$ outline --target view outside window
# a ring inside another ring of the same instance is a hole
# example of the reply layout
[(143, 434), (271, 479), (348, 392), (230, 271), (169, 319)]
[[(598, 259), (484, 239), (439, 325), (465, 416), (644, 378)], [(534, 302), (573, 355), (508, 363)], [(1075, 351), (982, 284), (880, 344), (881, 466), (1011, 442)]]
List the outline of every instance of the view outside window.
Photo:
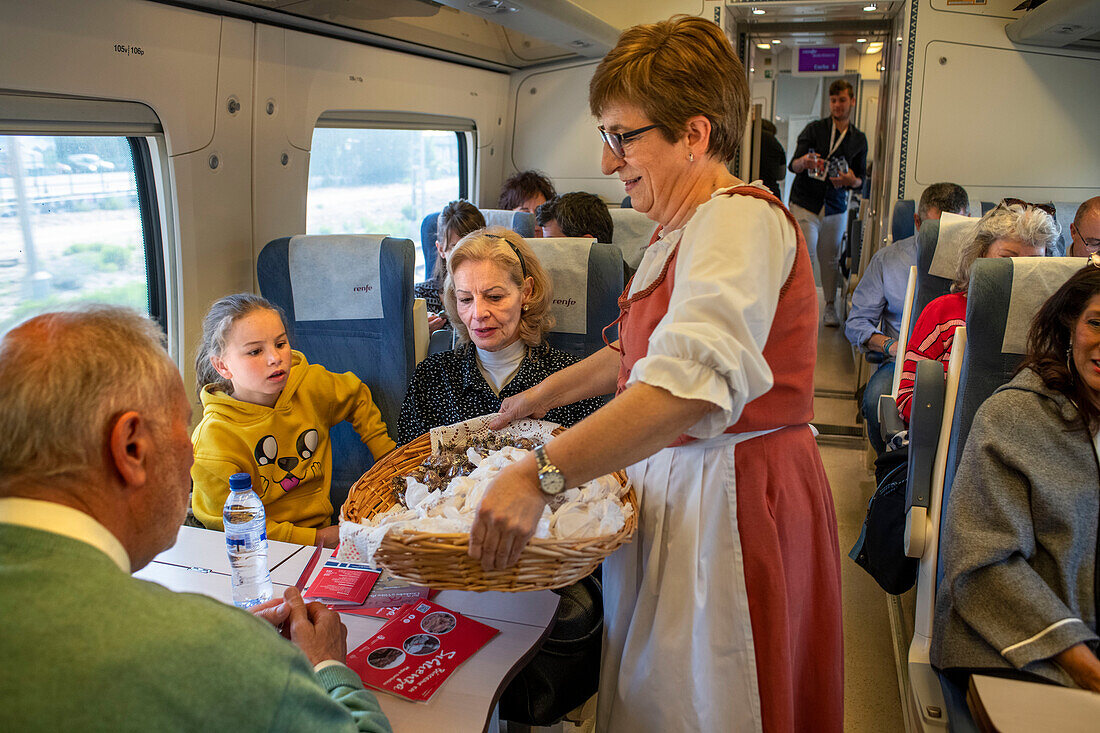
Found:
[(454, 131), (391, 130), (329, 128), (316, 128), (313, 135), (307, 198), (306, 234), (380, 234), (411, 239), (416, 245), (416, 280), (424, 280), (424, 265), (420, 242), (420, 223), (427, 214), (439, 211), (460, 193), (458, 138)]
[(101, 302), (129, 306), (143, 313), (149, 312), (146, 254), (131, 150), (126, 137), (26, 136), (0, 136), (0, 335), (30, 316), (83, 302)]

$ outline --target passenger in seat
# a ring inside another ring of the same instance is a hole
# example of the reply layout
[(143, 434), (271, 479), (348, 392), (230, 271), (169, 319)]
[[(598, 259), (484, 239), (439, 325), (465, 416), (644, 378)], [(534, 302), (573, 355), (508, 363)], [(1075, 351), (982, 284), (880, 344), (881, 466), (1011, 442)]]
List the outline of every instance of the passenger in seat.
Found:
[[(916, 234), (881, 249), (874, 254), (853, 294), (852, 307), (845, 325), (845, 334), (852, 345), (866, 353), (881, 353), (882, 361), (865, 386), (861, 408), (870, 442), (878, 454), (885, 452), (885, 444), (880, 434), (878, 411), (879, 397), (891, 391), (897, 349), (909, 273), (917, 258)], [(933, 183), (922, 193), (914, 220), (915, 229), (919, 231), (922, 222), (940, 218), (942, 211), (969, 216), (968, 196), (965, 190), (955, 183)]]
[(606, 204), (596, 195), (584, 192), (571, 192), (554, 197), (537, 208), (535, 221), (542, 230), (542, 237), (590, 237), (603, 244), (612, 244), (614, 224)]
[(1100, 196), (1089, 199), (1080, 205), (1070, 226), (1072, 242), (1069, 255), (1077, 257), (1086, 257), (1100, 251)]
[(955, 329), (965, 323), (967, 291), (973, 262), (982, 257), (1024, 257), (1049, 255), (1059, 240), (1060, 228), (1054, 218), (1055, 208), (1049, 204), (1032, 204), (1016, 199), (1006, 199), (984, 215), (977, 224), (972, 241), (963, 251), (951, 293), (932, 300), (920, 313), (907, 344), (897, 399), (899, 414), (908, 424), (917, 362), (924, 359), (936, 359), (946, 364), (949, 357)]
[[(499, 209), (535, 214), (538, 207), (556, 195), (555, 189), (549, 178), (539, 171), (528, 170), (518, 172), (506, 180), (502, 187), (498, 204)], [(540, 237), (541, 233), (537, 227), (534, 233), (534, 237)]]
[(1030, 327), (1027, 356), (1013, 380), (999, 389), (977, 411), (945, 510), (941, 559), (944, 575), (937, 594), (931, 662), (962, 686), (972, 672), (989, 673), (1076, 686), (1100, 692), (1097, 622), (1098, 453), (1100, 421), (1100, 255), (1094, 254), (1085, 268), (1071, 277), (1042, 307)]
[(299, 544), (335, 547), (339, 539), (338, 526), (330, 524), (333, 509), (329, 495), (332, 459), (329, 429), (347, 419), (377, 460), (395, 447), (368, 388), (353, 373), (335, 374), (316, 364), (310, 365), (301, 353), (291, 350), (282, 313), (266, 299), (245, 292), (219, 299), (203, 319), (203, 340), (196, 358), (196, 376), (204, 414), (192, 436), (195, 458), (191, 471), (194, 488), (192, 503), (195, 516), (206, 528), (223, 530), (222, 509), (229, 492), (229, 477), (239, 471), (251, 474), (254, 489), (265, 505), (268, 538)]
[(466, 200), (457, 200), (449, 203), (440, 213), (437, 223), (436, 246), (437, 256), (429, 279), (414, 286), (414, 297), (425, 299), (428, 312), (429, 330), (433, 332), (449, 325), (444, 310), (442, 299), (443, 284), (446, 272), (446, 256), (462, 237), (476, 230), (485, 228), (486, 224), (484, 217), (478, 208)]
[[(445, 425), (498, 411), (502, 400), (536, 385), (549, 375), (578, 361), (575, 357), (547, 345), (544, 337), (554, 323), (549, 311), (552, 289), (551, 279), (526, 241), (516, 233), (500, 226), (470, 234), (458, 243), (448, 257), (443, 301), (460, 343), (456, 349), (429, 356), (417, 366), (402, 407), (398, 426), (399, 440), (403, 445), (436, 426)], [(546, 419), (569, 427), (597, 409), (602, 402), (595, 397), (548, 411)]]

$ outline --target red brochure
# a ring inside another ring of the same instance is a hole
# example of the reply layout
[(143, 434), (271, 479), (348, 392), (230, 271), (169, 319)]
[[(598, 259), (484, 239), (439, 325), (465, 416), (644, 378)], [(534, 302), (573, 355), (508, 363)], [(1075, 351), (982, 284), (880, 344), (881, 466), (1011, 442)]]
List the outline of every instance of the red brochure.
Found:
[(337, 561), (330, 558), (324, 565), (303, 596), (306, 601), (318, 601), (339, 608), (345, 605), (360, 606), (367, 598), (380, 575), (380, 571), (363, 564)]
[(365, 685), (413, 701), (427, 701), (458, 667), (497, 634), (498, 630), (428, 601), (420, 601), (406, 606), (374, 636), (347, 655), (347, 665), (359, 675)]
[[(335, 607), (339, 612), (344, 613), (379, 618), (388, 620), (397, 616), (409, 603), (389, 606), (371, 607), (372, 598), (369, 597), (366, 603), (360, 607)], [(424, 597), (430, 600), (440, 593), (436, 590), (421, 589), (425, 591), (424, 596), (419, 596), (413, 599), (414, 601)], [(374, 597), (374, 591), (372, 590), (371, 596)], [(378, 584), (383, 582), (381, 579)]]

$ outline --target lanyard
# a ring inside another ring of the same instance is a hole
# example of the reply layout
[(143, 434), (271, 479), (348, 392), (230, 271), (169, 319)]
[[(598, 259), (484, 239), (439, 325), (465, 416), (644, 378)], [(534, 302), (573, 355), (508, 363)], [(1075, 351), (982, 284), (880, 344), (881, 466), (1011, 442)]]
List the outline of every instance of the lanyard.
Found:
[(830, 139), (830, 147), (826, 159), (831, 158), (834, 152), (835, 152), (846, 136), (848, 128), (846, 128), (834, 142), (834, 138), (836, 135), (837, 129), (835, 123), (832, 124)]

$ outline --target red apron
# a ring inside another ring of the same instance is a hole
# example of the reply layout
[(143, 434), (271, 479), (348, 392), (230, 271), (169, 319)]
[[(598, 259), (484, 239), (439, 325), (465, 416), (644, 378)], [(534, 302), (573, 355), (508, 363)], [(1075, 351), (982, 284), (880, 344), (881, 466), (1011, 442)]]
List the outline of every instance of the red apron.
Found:
[[(781, 208), (798, 236), (795, 260), (781, 293), (763, 353), (775, 378), (773, 388), (747, 404), (723, 437), (699, 442), (683, 434), (665, 450), (628, 470), (643, 496), (638, 537), (605, 564), (607, 630), (599, 721), (605, 730), (657, 730), (661, 727), (779, 731), (841, 731), (843, 720), (843, 666), (839, 547), (832, 498), (811, 428), (817, 329), (817, 297), (807, 248), (794, 218), (771, 193), (753, 186), (741, 186), (723, 193), (762, 199)], [(674, 285), (678, 243), (653, 283), (631, 297), (621, 296), (619, 392), (623, 391), (634, 364), (647, 354), (650, 336), (667, 312)], [(744, 609), (744, 642), (729, 642), (742, 628), (722, 616), (736, 617)], [(687, 699), (681, 710), (669, 711), (670, 697)], [(664, 598), (685, 595), (679, 608)], [(668, 679), (656, 683), (666, 662)], [(723, 502), (733, 503), (727, 523)], [(683, 636), (677, 630), (685, 625), (694, 629)], [(677, 657), (692, 654), (698, 658), (684, 662)], [(727, 692), (733, 703), (716, 700)], [(681, 575), (698, 575), (685, 584)], [(698, 639), (708, 634), (727, 638)]]

